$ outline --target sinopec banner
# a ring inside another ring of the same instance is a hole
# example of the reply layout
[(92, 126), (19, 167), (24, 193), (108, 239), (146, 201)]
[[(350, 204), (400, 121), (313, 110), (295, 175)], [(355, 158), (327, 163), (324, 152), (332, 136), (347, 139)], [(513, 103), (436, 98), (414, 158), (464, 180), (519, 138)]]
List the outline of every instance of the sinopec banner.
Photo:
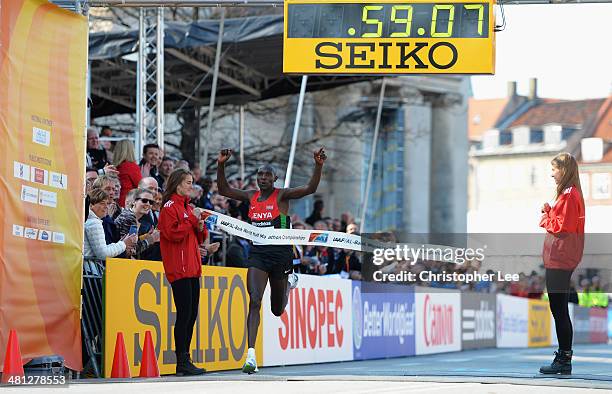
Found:
[(455, 351), (461, 350), (461, 294), (455, 291), (445, 291), (441, 289), (433, 289), (416, 287), (415, 292), (416, 320), (416, 328), (415, 349), (417, 355)]
[(589, 343), (591, 339), (590, 334), (591, 326), (590, 319), (589, 308), (581, 306), (576, 305), (574, 308), (574, 314), (572, 319), (574, 336), (574, 343), (580, 344)]
[(61, 355), (70, 369), (81, 370), (80, 296), (84, 213), (83, 185), (84, 179), (86, 108), (86, 77), (88, 26), (86, 17), (58, 8), (44, 0), (2, 0), (0, 8), (0, 155), (0, 368), (4, 360), (9, 329), (17, 330), (23, 359), (52, 354)]
[(462, 317), (462, 349), (472, 349), (490, 347), (496, 347), (496, 298), (494, 294), (474, 293), (466, 293), (461, 293)]
[(590, 343), (608, 343), (608, 337), (607, 332), (608, 314), (607, 309), (595, 307), (596, 308), (590, 308), (589, 312), (590, 332)]
[(274, 316), (270, 309), (270, 287), (266, 288), (262, 305), (263, 309), (264, 366), (353, 360), (353, 347), (351, 281), (338, 278), (321, 277), (309, 275), (300, 275), (298, 287), (290, 292), (288, 303), (284, 312), (280, 317)]
[(409, 286), (353, 281), (352, 301), (353, 315), (353, 334), (354, 360), (360, 360), (390, 357), (410, 356), (415, 354), (415, 304), (413, 287)]
[[(176, 362), (173, 331), (176, 314), (170, 285), (165, 277), (162, 262), (114, 259), (108, 259), (105, 275), (105, 320), (104, 375), (109, 378), (111, 370), (117, 332), (123, 332), (132, 376), (137, 376), (141, 359), (145, 333), (148, 329), (152, 334), (161, 374), (174, 374)], [(200, 309), (192, 340), (191, 355), (195, 364), (210, 371), (240, 368), (243, 364), (247, 349), (246, 317), (248, 309), (248, 298), (245, 269), (204, 266), (201, 279)], [(261, 335), (258, 335), (257, 349), (258, 364), (261, 364)]]

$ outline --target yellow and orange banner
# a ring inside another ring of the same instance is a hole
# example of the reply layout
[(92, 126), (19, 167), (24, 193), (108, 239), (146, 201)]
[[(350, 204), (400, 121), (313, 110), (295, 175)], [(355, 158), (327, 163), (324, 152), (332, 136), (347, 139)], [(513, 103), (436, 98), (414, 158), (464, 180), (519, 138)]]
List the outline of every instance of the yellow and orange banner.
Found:
[(81, 370), (80, 298), (84, 211), (83, 187), (84, 179), (86, 109), (86, 79), (88, 26), (86, 17), (62, 9), (43, 0), (12, 0), (2, 2), (0, 9), (0, 259), (0, 363), (3, 363), (9, 329), (17, 331), (24, 361), (38, 356), (55, 354), (64, 357), (67, 367)]

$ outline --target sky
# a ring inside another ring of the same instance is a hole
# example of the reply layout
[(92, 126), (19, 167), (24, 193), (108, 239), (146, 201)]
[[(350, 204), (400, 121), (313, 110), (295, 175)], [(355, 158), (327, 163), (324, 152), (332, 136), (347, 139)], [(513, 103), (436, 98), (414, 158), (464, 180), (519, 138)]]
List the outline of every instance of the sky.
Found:
[[(474, 97), (478, 99), (503, 98), (507, 93), (507, 81), (514, 81), (518, 83), (518, 94), (527, 95), (529, 87), (529, 78), (538, 78), (538, 96), (547, 98), (577, 99), (606, 97), (612, 94), (612, 3), (602, 4), (505, 5), (504, 9), (506, 17), (506, 30), (496, 34), (496, 75), (472, 76), (472, 86)], [(497, 24), (502, 23), (498, 6), (497, 11)]]

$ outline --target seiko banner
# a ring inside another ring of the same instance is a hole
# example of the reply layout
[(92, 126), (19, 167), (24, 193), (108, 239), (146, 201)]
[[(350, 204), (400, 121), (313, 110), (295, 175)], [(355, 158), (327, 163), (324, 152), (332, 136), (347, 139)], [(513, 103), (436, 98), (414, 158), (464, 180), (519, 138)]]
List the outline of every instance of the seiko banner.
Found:
[(471, 349), (491, 347), (496, 347), (496, 298), (494, 294), (474, 293), (461, 293), (461, 301), (462, 349)]
[(499, 294), (497, 296), (497, 311), (496, 315), (497, 321), (497, 347), (503, 348), (506, 347), (528, 347), (528, 299)]
[[(117, 332), (123, 332), (132, 376), (138, 376), (145, 331), (151, 331), (161, 375), (175, 373), (176, 362), (173, 332), (176, 314), (171, 288), (164, 275), (162, 262), (115, 259), (108, 259), (105, 272), (104, 311), (104, 377), (110, 377)], [(191, 345), (191, 356), (195, 364), (210, 371), (241, 368), (248, 347), (247, 341), (246, 318), (249, 300), (246, 285), (246, 269), (204, 266), (200, 284), (200, 307)], [(256, 343), (258, 358), (262, 352), (261, 338)]]
[(594, 307), (596, 308), (590, 308), (589, 312), (590, 330), (590, 343), (607, 343), (608, 337), (607, 333), (608, 315), (607, 309)]
[(390, 357), (411, 356), (415, 354), (415, 303), (413, 287), (401, 285), (392, 285), (367, 282), (353, 281), (352, 299), (354, 360), (359, 360)]
[(455, 291), (443, 291), (443, 289), (435, 289), (435, 293), (430, 288), (416, 287), (415, 292), (416, 320), (416, 328), (415, 349), (417, 355), (455, 351), (461, 350), (461, 294)]
[(300, 275), (299, 286), (291, 291), (287, 307), (281, 317), (274, 316), (270, 309), (270, 290), (268, 285), (265, 292), (262, 305), (263, 311), (263, 337), (264, 341), (263, 364), (267, 366), (353, 360), (351, 280), (307, 275)]
[(574, 339), (574, 343), (578, 344), (583, 343), (590, 343), (590, 319), (589, 308), (584, 307), (580, 306), (574, 306), (574, 313), (572, 321), (573, 325)]

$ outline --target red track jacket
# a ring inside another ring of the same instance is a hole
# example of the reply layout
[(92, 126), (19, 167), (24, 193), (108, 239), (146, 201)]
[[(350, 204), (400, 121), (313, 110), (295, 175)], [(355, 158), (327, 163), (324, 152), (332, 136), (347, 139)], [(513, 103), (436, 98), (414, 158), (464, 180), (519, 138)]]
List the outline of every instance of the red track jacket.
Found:
[(540, 223), (540, 227), (544, 228), (547, 232), (543, 248), (543, 259), (545, 268), (566, 270), (573, 271), (579, 263), (582, 258), (584, 246), (585, 209), (583, 201), (577, 189), (573, 186), (564, 190), (563, 192), (557, 199), (554, 206), (547, 212), (542, 215)]
[(199, 247), (206, 237), (206, 226), (201, 233), (198, 228), (198, 218), (193, 214), (193, 210), (189, 204), (189, 198), (174, 194), (161, 210), (158, 227), (160, 231), (160, 245), (163, 263), (167, 279), (170, 283), (183, 278), (199, 278), (201, 274), (201, 258)]

